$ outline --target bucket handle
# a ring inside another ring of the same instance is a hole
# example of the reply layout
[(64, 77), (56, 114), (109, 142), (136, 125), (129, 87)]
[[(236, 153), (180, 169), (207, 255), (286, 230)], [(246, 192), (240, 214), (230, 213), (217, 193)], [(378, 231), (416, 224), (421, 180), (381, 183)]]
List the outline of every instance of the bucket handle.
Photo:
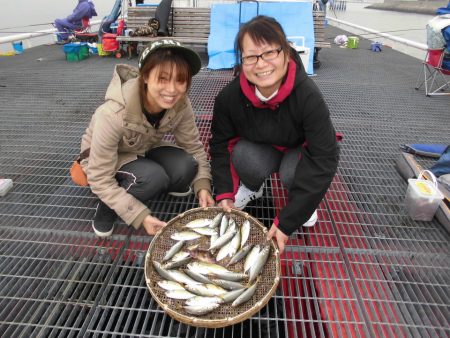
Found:
[(424, 173), (427, 173), (431, 178), (431, 179), (437, 189), (437, 187), (438, 185), (436, 177), (430, 170), (422, 170), (419, 174), (417, 178), (418, 180), (422, 180), (424, 176)]

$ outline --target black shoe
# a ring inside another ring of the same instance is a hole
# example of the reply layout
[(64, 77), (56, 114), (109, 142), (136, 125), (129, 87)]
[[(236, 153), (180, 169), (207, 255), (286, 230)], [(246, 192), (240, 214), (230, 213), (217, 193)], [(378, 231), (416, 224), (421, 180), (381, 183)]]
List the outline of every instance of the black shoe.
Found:
[(94, 231), (97, 236), (102, 237), (107, 237), (112, 235), (114, 228), (114, 223), (117, 218), (117, 215), (114, 210), (110, 209), (106, 204), (100, 201), (97, 206), (95, 216), (94, 214), (94, 219), (92, 222), (92, 226)]

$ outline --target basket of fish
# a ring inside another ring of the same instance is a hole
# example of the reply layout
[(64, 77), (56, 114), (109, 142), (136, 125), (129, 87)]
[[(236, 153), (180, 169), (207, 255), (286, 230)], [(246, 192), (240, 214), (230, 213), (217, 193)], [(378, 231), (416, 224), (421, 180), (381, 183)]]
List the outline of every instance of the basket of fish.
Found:
[(146, 283), (152, 296), (163, 309), (173, 318), (186, 324), (199, 327), (216, 328), (232, 325), (247, 319), (264, 307), (275, 292), (280, 279), (280, 254), (273, 241), (266, 241), (267, 230), (258, 220), (246, 213), (238, 210), (227, 212), (218, 207), (192, 209), (181, 214), (169, 221), (167, 225), (156, 234), (149, 246), (145, 261), (145, 275)]

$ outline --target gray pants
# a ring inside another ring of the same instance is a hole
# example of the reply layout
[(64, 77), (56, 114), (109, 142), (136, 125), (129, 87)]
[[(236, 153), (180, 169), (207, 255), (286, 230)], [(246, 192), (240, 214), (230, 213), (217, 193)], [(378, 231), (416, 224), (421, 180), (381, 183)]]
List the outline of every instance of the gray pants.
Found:
[(165, 192), (186, 192), (197, 173), (198, 167), (197, 161), (189, 154), (182, 149), (168, 146), (152, 149), (147, 153), (145, 157), (140, 157), (136, 160), (122, 166), (116, 174), (116, 178), (120, 186), (127, 190), (128, 192), (140, 201), (145, 202)]
[(239, 176), (242, 183), (253, 191), (257, 191), (269, 175), (275, 172), (279, 172), (280, 178), (284, 186), (288, 189), (293, 185), (295, 170), (301, 155), (301, 146), (294, 149), (290, 149), (283, 153), (272, 146), (267, 144), (256, 143), (243, 139), (234, 146), (232, 154), (232, 162), (235, 169)]

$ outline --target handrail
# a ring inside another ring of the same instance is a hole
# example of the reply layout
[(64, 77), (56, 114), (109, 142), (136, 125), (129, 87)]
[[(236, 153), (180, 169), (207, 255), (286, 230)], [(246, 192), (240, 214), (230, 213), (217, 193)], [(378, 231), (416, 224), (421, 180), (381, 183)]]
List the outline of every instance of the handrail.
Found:
[[(52, 28), (52, 29), (41, 30), (34, 32), (17, 34), (9, 36), (4, 37), (0, 37), (0, 44), (29, 39), (38, 37), (52, 34), (56, 32), (56, 28)], [(91, 21), (91, 25), (101, 24), (101, 20), (93, 20), (95, 21)]]

